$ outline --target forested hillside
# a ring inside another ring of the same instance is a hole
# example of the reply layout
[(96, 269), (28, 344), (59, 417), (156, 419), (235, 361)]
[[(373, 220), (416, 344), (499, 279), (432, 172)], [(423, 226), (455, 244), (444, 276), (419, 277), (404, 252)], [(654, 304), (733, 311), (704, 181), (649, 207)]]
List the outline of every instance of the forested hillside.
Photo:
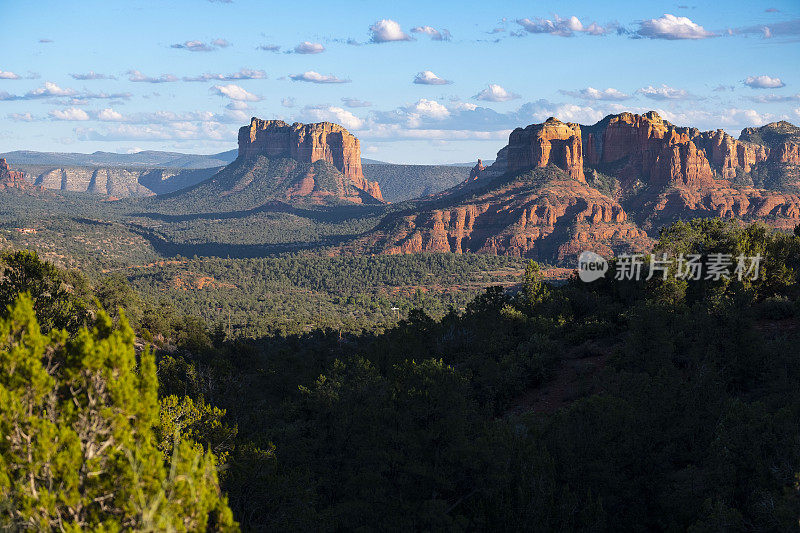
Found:
[[(539, 265), (530, 262), (516, 289), (490, 288), (462, 308), (435, 319), (420, 307), (391, 329), (356, 334), (326, 328), (294, 333), (276, 330), (260, 337), (229, 337), (225, 327), (179, 313), (168, 299), (156, 303), (135, 279), (132, 289), (121, 276), (91, 278), (52, 267), (27, 253), (5, 254), (0, 294), (4, 306), (15, 301), (20, 291), (32, 295), (6, 310), (4, 325), (24, 343), (0, 347), (0, 366), (9, 369), (22, 360), (42, 378), (43, 390), (62, 382), (79, 392), (83, 377), (50, 362), (54, 354), (70, 362), (103, 341), (127, 354), (109, 367), (132, 372), (133, 342), (155, 344), (155, 357), (137, 356), (137, 378), (124, 382), (153, 400), (139, 406), (117, 403), (114, 394), (97, 400), (117, 409), (146, 409), (155, 447), (149, 460), (157, 481), (170, 461), (170, 449), (182, 450), (177, 471), (206, 472), (202, 499), (175, 500), (163, 510), (164, 525), (176, 515), (223, 530), (235, 520), (244, 530), (552, 530), (796, 531), (800, 509), (797, 477), (800, 472), (800, 367), (794, 346), (798, 343), (800, 236), (714, 219), (675, 224), (662, 232), (653, 253), (762, 256), (760, 277), (680, 280), (670, 275), (637, 281), (606, 279), (589, 284), (574, 278), (562, 285), (544, 283)], [(412, 281), (426, 269), (444, 268), (431, 258), (397, 267), (361, 258), (328, 265), (296, 262), (259, 263), (264, 280), (292, 278), (298, 286), (339, 285), (363, 272), (369, 282)], [(32, 516), (48, 525), (74, 504), (62, 500), (41, 507), (43, 482), (22, 483), (41, 464), (24, 461), (14, 440), (0, 444), (0, 460), (13, 467), (9, 478), (0, 478), (0, 493), (11, 506), (0, 507), (0, 524), (13, 527)], [(119, 493), (111, 505), (90, 504), (93, 516), (139, 527), (143, 515)], [(64, 442), (41, 451), (42, 462), (57, 452), (76, 467), (48, 470), (51, 482), (62, 483), (86, 461)], [(100, 496), (111, 471), (102, 470), (89, 493), (86, 478), (78, 477), (77, 494)], [(7, 371), (0, 375), (6, 396), (16, 402), (26, 397)], [(100, 454), (121, 473), (131, 469), (113, 447)], [(54, 432), (69, 436), (68, 410), (47, 422)], [(0, 408), (0, 424), (25, 430), (11, 410)], [(79, 434), (80, 442), (102, 442), (102, 434)], [(331, 268), (331, 279), (312, 274), (316, 268)], [(125, 487), (136, 488), (144, 479), (133, 477)], [(98, 305), (112, 312), (105, 319)]]

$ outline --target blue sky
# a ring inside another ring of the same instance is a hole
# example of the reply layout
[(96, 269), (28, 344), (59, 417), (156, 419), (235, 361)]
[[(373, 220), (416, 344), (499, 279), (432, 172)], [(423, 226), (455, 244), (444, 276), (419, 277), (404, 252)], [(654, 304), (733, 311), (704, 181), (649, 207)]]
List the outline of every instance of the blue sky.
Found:
[(211, 154), (236, 147), (236, 130), (253, 116), (307, 122), (326, 120), (342, 123), (361, 139), (364, 157), (396, 162), (441, 163), (490, 158), (505, 144), (510, 129), (553, 117), (590, 125), (611, 112), (656, 110), (676, 125), (723, 130), (738, 136), (740, 129), (781, 119), (800, 124), (800, 6), (795, 1), (693, 3), (689, 2), (485, 2), (455, 1), (385, 3), (358, 1), (278, 2), (271, 0), (94, 1), (39, 0), (33, 13), (30, 3), (1, 1), (0, 64), (0, 152), (19, 149), (86, 152), (152, 149)]

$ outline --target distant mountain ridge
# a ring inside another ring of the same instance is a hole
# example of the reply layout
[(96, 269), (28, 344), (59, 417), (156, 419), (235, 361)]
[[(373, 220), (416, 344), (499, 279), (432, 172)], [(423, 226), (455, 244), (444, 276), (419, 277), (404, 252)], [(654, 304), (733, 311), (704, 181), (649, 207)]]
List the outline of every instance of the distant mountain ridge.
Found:
[(210, 155), (188, 154), (174, 152), (152, 151), (148, 150), (127, 154), (97, 151), (91, 154), (24, 151), (14, 151), (0, 154), (0, 158), (5, 158), (16, 166), (23, 165), (38, 165), (84, 167), (139, 167), (162, 168), (185, 168), (194, 169), (222, 167), (232, 162), (237, 157), (237, 149)]

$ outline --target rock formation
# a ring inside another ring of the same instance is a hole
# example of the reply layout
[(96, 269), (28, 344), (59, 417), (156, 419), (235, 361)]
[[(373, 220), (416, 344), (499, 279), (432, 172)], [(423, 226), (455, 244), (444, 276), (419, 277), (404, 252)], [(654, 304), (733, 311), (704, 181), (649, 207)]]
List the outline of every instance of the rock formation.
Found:
[(304, 163), (311, 163), (322, 160), (331, 164), (337, 169), (357, 187), (379, 200), (383, 200), (378, 184), (365, 179), (362, 171), (360, 145), (359, 140), (340, 125), (326, 122), (310, 124), (295, 123), (290, 125), (280, 120), (263, 120), (253, 117), (249, 126), (240, 127), (238, 139), (240, 158), (251, 158), (261, 155), (270, 158), (286, 157)]
[(564, 123), (551, 117), (542, 124), (534, 124), (523, 129), (518, 127), (510, 134), (507, 154), (502, 158), (498, 153), (498, 160), (504, 159), (507, 171), (512, 172), (538, 167), (543, 167), (552, 164), (566, 171), (570, 177), (580, 182), (585, 182), (583, 167), (583, 156), (581, 134), (581, 128), (578, 124)]
[[(361, 245), (368, 250), (392, 254), (425, 252), (484, 253), (518, 256), (547, 261), (559, 261), (571, 258), (587, 248), (608, 256), (623, 251), (643, 251), (652, 245), (652, 239), (628, 219), (627, 213), (619, 203), (561, 171), (557, 171), (556, 176), (542, 186), (534, 180), (523, 178), (507, 181), (483, 193), (478, 193), (474, 182), (467, 182), (451, 194), (469, 198), (447, 206), (402, 213), (389, 220), (384, 230), (367, 238)], [(551, 172), (545, 169), (533, 170), (533, 176), (544, 176)]]
[[(538, 259), (563, 261), (585, 249), (606, 255), (627, 250), (646, 250), (660, 227), (679, 218), (718, 216), (748, 221), (763, 220), (776, 227), (790, 230), (800, 222), (800, 129), (784, 121), (744, 130), (738, 140), (721, 130), (702, 132), (695, 128), (674, 126), (652, 111), (642, 115), (627, 113), (609, 116), (589, 127), (548, 118), (544, 123), (516, 129), (510, 134), (508, 145), (499, 151), (495, 163), (486, 169), (480, 160), (465, 183), (432, 199), (437, 207), (410, 213), (399, 213), (387, 220), (373, 246), (386, 253), (404, 253), (425, 251), (482, 252), (524, 256)], [(590, 176), (592, 185), (586, 184), (586, 176)]]
[(157, 194), (165, 194), (189, 187), (207, 179), (217, 172), (218, 168), (189, 169), (185, 168), (150, 168), (134, 167), (130, 168), (114, 167), (64, 166), (30, 165), (20, 165), (19, 169), (24, 173), (28, 181), (45, 189), (93, 193), (118, 198), (153, 196)]
[(11, 170), (10, 164), (4, 159), (0, 159), (0, 189), (6, 189), (10, 188), (21, 189), (30, 188), (32, 185), (25, 180), (23, 172)]

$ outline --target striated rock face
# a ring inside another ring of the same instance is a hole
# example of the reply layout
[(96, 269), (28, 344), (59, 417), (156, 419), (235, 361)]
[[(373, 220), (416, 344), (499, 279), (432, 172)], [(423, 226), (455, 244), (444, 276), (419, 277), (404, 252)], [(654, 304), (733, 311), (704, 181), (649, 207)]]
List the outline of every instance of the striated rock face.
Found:
[(507, 171), (512, 172), (545, 166), (552, 164), (564, 170), (572, 178), (580, 182), (585, 182), (583, 167), (583, 158), (581, 134), (581, 128), (578, 124), (564, 123), (554, 118), (549, 118), (545, 123), (531, 125), (523, 129), (518, 127), (510, 134), (508, 148), (505, 155)]
[(238, 139), (240, 158), (250, 158), (262, 155), (269, 158), (286, 157), (305, 163), (311, 163), (322, 160), (332, 164), (357, 187), (363, 190), (377, 199), (383, 200), (378, 184), (365, 179), (362, 171), (360, 145), (359, 140), (340, 125), (326, 122), (310, 124), (295, 123), (290, 125), (280, 120), (263, 120), (253, 117), (249, 126), (240, 127)]
[(28, 181), (45, 189), (94, 193), (117, 198), (142, 197), (173, 192), (199, 183), (207, 179), (217, 172), (218, 168), (196, 169), (166, 168), (140, 168), (68, 166), (58, 167), (39, 165), (20, 165), (20, 169), (25, 175)]
[[(391, 217), (371, 249), (391, 253), (431, 251), (463, 253), (467, 251), (513, 255), (565, 262), (573, 254), (590, 249), (604, 256), (626, 250), (646, 250), (661, 227), (680, 218), (717, 216), (745, 220), (764, 220), (775, 227), (790, 229), (800, 223), (800, 128), (784, 122), (744, 130), (738, 140), (721, 130), (702, 132), (695, 128), (674, 126), (652, 111), (642, 115), (627, 113), (611, 115), (591, 126), (563, 123), (551, 117), (543, 123), (516, 129), (510, 134), (508, 145), (498, 152), (496, 162), (486, 169), (479, 160), (465, 183), (435, 198), (435, 208)], [(591, 186), (586, 183), (585, 171), (591, 179)]]
[(23, 172), (11, 170), (10, 164), (4, 159), (0, 159), (0, 189), (15, 188), (20, 189), (32, 187), (25, 179)]
[(469, 197), (468, 201), (456, 202), (449, 206), (395, 215), (380, 234), (373, 234), (362, 244), (366, 250), (392, 254), (425, 252), (484, 253), (518, 256), (550, 261), (561, 261), (571, 259), (583, 250), (590, 250), (608, 256), (625, 251), (644, 251), (653, 243), (647, 234), (630, 221), (623, 207), (611, 198), (559, 171), (555, 178), (545, 170), (534, 170), (533, 176), (553, 178), (543, 184), (525, 177), (504, 183), (475, 197), (471, 191), (476, 191), (474, 182), (466, 182), (458, 192), (462, 198)]

